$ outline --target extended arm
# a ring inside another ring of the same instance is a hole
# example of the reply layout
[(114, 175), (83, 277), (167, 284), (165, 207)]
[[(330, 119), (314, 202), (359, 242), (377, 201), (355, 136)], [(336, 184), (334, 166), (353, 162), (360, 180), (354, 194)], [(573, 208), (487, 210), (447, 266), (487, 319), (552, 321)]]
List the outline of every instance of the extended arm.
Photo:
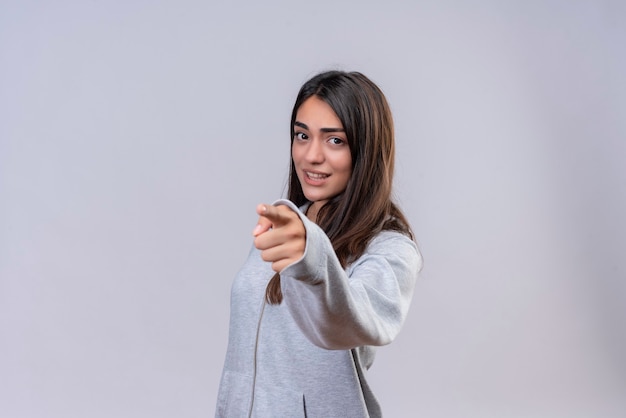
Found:
[(422, 265), (422, 259), (414, 242), (400, 233), (387, 231), (374, 238), (363, 255), (345, 270), (341, 266), (327, 236), (317, 225), (310, 221), (289, 201), (281, 200), (275, 204), (290, 206), (300, 217), (306, 229), (306, 243), (303, 256), (298, 260), (286, 266), (280, 273), (284, 301), (301, 330), (314, 344), (327, 349), (347, 349), (364, 345), (382, 345), (390, 343), (398, 333), (407, 315), (416, 279)]

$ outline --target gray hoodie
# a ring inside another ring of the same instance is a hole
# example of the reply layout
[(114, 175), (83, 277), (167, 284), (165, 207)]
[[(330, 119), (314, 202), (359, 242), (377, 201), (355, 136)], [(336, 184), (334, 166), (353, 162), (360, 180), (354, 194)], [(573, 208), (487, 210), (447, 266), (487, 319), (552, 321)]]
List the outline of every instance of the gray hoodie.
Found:
[(265, 290), (268, 282), (274, 274), (269, 263), (262, 261), (259, 251), (253, 247), (246, 262), (235, 278), (231, 292), (231, 311), (228, 347), (217, 402), (216, 417), (236, 418), (241, 417), (378, 417), (382, 415), (380, 407), (364, 376), (374, 360), (376, 347), (390, 343), (399, 332), (408, 311), (416, 279), (422, 265), (422, 258), (414, 242), (399, 232), (383, 231), (370, 242), (364, 254), (345, 269), (341, 267), (327, 235), (289, 200), (279, 200), (275, 204), (288, 206), (300, 215), (306, 230), (306, 248), (302, 258), (281, 271), (282, 305), (265, 304)]

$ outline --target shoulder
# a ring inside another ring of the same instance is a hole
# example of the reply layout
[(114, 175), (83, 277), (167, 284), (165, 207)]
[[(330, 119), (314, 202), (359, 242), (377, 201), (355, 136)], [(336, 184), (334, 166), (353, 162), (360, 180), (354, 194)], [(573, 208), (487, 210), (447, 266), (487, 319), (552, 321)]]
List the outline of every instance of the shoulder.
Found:
[(390, 262), (400, 262), (403, 264), (411, 265), (419, 271), (422, 267), (423, 262), (422, 256), (416, 243), (411, 238), (404, 234), (396, 231), (384, 230), (373, 237), (362, 256), (355, 260), (353, 264), (359, 264), (373, 258), (378, 258), (382, 257)]
[(379, 251), (392, 252), (397, 249), (412, 249), (414, 252), (419, 253), (416, 243), (409, 237), (407, 235), (397, 231), (385, 230), (375, 235), (367, 246), (366, 252)]

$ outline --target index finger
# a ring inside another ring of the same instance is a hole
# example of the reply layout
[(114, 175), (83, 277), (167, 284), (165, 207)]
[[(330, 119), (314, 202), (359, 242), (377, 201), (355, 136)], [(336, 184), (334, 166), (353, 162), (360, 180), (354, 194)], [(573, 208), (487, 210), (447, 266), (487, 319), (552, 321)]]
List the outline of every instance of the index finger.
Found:
[(274, 227), (278, 227), (286, 225), (292, 218), (291, 214), (293, 211), (288, 207), (283, 205), (277, 206), (261, 204), (257, 206), (257, 213), (261, 216), (266, 218), (272, 223)]

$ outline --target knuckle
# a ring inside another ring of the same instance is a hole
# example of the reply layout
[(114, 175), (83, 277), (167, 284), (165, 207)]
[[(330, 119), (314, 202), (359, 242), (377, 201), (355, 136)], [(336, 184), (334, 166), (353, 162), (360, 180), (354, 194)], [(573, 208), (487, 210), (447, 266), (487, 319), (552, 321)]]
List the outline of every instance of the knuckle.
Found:
[(289, 228), (286, 232), (287, 238), (291, 240), (295, 240), (301, 237), (298, 230), (294, 228)]
[(261, 255), (262, 260), (267, 262), (272, 261), (272, 258), (270, 256), (267, 251), (263, 251), (262, 250)]
[(263, 248), (261, 251), (261, 259), (264, 261), (274, 261), (274, 259), (272, 257), (272, 252), (267, 249), (268, 248)]

